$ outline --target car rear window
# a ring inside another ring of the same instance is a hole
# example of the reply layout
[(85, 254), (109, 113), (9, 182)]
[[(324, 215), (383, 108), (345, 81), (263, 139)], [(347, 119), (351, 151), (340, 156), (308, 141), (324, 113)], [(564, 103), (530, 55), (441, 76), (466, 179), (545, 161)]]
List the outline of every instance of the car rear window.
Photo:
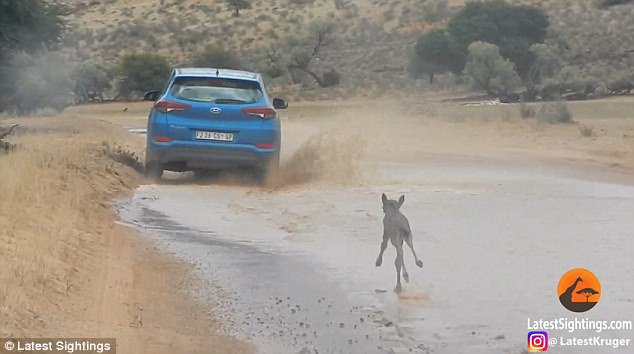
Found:
[(203, 102), (235, 104), (248, 103), (254, 103), (260, 100), (262, 96), (262, 91), (259, 82), (247, 80), (216, 78), (191, 78), (181, 77), (174, 80), (170, 93), (173, 97), (184, 100)]

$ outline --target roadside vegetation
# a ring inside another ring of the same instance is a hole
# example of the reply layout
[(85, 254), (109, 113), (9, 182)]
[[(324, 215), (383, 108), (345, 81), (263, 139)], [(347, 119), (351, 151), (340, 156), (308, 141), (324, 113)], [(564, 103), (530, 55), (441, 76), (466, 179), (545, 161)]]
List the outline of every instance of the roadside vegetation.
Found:
[[(117, 0), (104, 2), (80, 1), (64, 5), (42, 0), (0, 3), (4, 14), (17, 13), (3, 23), (0, 62), (0, 84), (7, 93), (0, 98), (0, 111), (26, 115), (45, 108), (59, 111), (70, 104), (114, 100), (138, 100), (145, 90), (161, 88), (167, 72), (174, 66), (204, 66), (261, 71), (271, 86), (282, 93), (306, 99), (364, 97), (451, 90), (483, 93), (502, 102), (578, 100), (633, 94), (634, 89), (634, 44), (621, 34), (634, 30), (634, 4), (630, 1), (586, 0), (571, 4), (519, 0), (470, 2), (440, 0), (376, 2), (371, 8), (363, 1), (349, 0), (274, 1), (270, 3), (252, 0), (226, 1), (204, 4), (188, 0), (162, 0), (158, 3), (142, 0), (132, 6), (124, 6)], [(617, 46), (615, 38), (623, 39)]]

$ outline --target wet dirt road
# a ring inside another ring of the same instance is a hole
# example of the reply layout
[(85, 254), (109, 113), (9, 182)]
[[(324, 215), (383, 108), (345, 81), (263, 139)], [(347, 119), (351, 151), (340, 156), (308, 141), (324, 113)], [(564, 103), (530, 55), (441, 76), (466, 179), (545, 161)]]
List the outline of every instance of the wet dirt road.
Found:
[[(371, 179), (352, 184), (312, 183), (272, 191), (250, 186), (211, 182), (204, 185), (169, 183), (141, 186), (131, 199), (118, 202), (121, 218), (157, 240), (159, 246), (192, 262), (213, 287), (202, 288), (197, 295), (204, 299), (221, 298), (219, 316), (234, 320), (224, 329), (254, 342), (261, 353), (525, 353), (528, 319), (574, 318), (576, 314), (566, 311), (558, 302), (556, 291), (558, 279), (569, 269), (583, 267), (595, 272), (602, 284), (601, 301), (594, 309), (577, 317), (598, 320), (631, 320), (634, 313), (634, 264), (631, 260), (634, 249), (634, 186), (577, 179), (534, 165), (491, 164), (480, 161), (434, 161), (421, 163), (369, 163), (361, 169), (384, 171)], [(405, 250), (405, 261), (411, 280), (399, 297), (391, 291), (395, 285), (394, 250), (390, 244), (380, 269), (374, 266), (382, 234), (380, 194), (384, 192), (391, 198), (406, 195), (402, 211), (409, 219), (414, 233), (414, 245), (425, 266), (417, 269), (409, 250)], [(557, 353), (599, 353), (616, 351), (608, 348), (559, 347)], [(634, 331), (602, 332), (603, 337), (634, 338)], [(597, 335), (594, 331), (574, 332), (576, 338)], [(573, 337), (565, 331), (552, 331), (551, 336)], [(628, 352), (628, 347), (615, 352)]]

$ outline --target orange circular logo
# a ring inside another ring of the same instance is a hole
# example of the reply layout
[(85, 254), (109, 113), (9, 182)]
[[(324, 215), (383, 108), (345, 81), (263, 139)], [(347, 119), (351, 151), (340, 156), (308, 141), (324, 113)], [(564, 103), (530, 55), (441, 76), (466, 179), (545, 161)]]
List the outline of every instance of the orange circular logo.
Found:
[(559, 281), (557, 289), (557, 294), (562, 305), (569, 310), (575, 312), (585, 312), (593, 308), (599, 301), (601, 294), (601, 286), (597, 277), (591, 272), (582, 268), (577, 268), (569, 271), (564, 274)]

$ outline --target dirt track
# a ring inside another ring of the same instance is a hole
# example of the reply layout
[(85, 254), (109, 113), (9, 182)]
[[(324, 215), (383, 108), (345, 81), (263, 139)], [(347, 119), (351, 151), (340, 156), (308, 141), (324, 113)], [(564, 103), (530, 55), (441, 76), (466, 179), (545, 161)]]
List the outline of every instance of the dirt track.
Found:
[[(25, 159), (23, 155), (1, 158), (4, 196), (0, 219), (5, 231), (2, 252), (16, 260), (2, 274), (3, 330), (5, 334), (59, 335), (53, 326), (62, 326), (64, 335), (104, 335), (115, 332), (126, 353), (172, 352), (167, 342), (189, 342), (180, 352), (196, 352), (201, 348), (236, 348), (236, 353), (248, 350), (247, 346), (231, 338), (213, 335), (216, 324), (197, 314), (205, 313), (193, 299), (182, 296), (184, 289), (199, 288), (200, 281), (189, 278), (188, 266), (166, 257), (122, 227), (112, 228), (114, 217), (108, 203), (115, 195), (129, 191), (136, 184), (133, 172), (89, 152), (102, 151), (101, 140), (128, 142), (133, 150), (143, 151), (139, 137), (124, 134), (126, 128), (144, 127), (148, 104), (116, 104), (76, 107), (65, 113), (67, 131), (59, 128), (59, 120), (36, 120), (30, 124), (59, 129), (55, 134), (18, 137), (14, 142), (37, 143), (38, 148)], [(375, 195), (383, 190), (426, 195), (436, 186), (471, 190), (476, 187), (465, 169), (456, 176), (416, 169), (433, 161), (457, 160), (453, 167), (489, 160), (514, 160), (535, 172), (547, 166), (548, 170), (593, 180), (629, 181), (634, 165), (631, 101), (575, 104), (572, 108), (577, 120), (594, 127), (595, 137), (582, 137), (576, 125), (544, 126), (517, 119), (514, 107), (456, 107), (438, 103), (385, 105), (366, 108), (341, 104), (300, 104), (283, 114), (285, 176), (270, 197), (252, 195), (231, 178), (213, 182), (204, 193), (235, 193), (247, 203), (228, 203), (234, 198), (222, 199), (217, 211), (230, 219), (236, 215), (248, 216), (259, 202), (265, 211), (278, 202), (277, 197), (305, 196), (344, 198), (334, 206), (343, 208), (366, 190), (368, 204), (358, 207), (368, 212), (368, 217), (348, 231), (367, 230), (366, 236), (372, 238), (380, 216), (374, 211)], [(296, 235), (299, 241), (305, 230), (331, 224), (345, 225), (347, 221), (340, 218), (356, 208), (348, 209), (312, 227), (312, 212), (274, 215), (271, 235)], [(374, 288), (390, 290), (393, 276), (387, 258), (381, 271), (371, 267), (358, 273), (363, 276), (371, 275), (376, 286), (366, 283), (362, 288), (373, 293)], [(170, 176), (175, 179), (167, 189), (187, 193), (193, 188), (187, 177)], [(375, 258), (373, 237), (362, 257)], [(414, 295), (413, 302), (429, 300), (429, 289), (423, 288), (423, 296)], [(422, 233), (418, 242), (423, 251), (431, 246)], [(234, 319), (232, 313), (214, 312), (217, 316), (224, 314), (223, 324)], [(428, 203), (413, 195), (407, 201), (412, 205)], [(424, 341), (423, 351), (433, 349), (433, 338)], [(225, 279), (228, 288), (242, 284)], [(48, 237), (48, 230), (59, 230), (55, 237)], [(361, 252), (365, 243), (349, 252)], [(70, 207), (52, 209), (51, 205), (66, 205)], [(238, 216), (237, 223), (258, 219), (242, 219)], [(14, 273), (23, 281), (15, 284)], [(291, 211), (297, 206), (285, 201)], [(28, 205), (28, 209), (17, 209), (18, 205)], [(316, 203), (314, 207), (333, 208)], [(113, 306), (121, 311), (106, 311)]]
[[(633, 269), (602, 263), (599, 259), (626, 259), (632, 244), (627, 235), (634, 228), (627, 212), (634, 207), (634, 189), (596, 181), (629, 182), (633, 148), (627, 136), (631, 122), (614, 119), (585, 122), (583, 109), (578, 112), (585, 124), (598, 124), (598, 136), (582, 137), (576, 125), (547, 126), (505, 117), (510, 107), (476, 108), (472, 117), (468, 108), (441, 107), (432, 117), (403, 112), (402, 107), (369, 109), (354, 106), (303, 105), (284, 114), (283, 174), (270, 190), (260, 190), (228, 175), (218, 179), (194, 183), (187, 175), (170, 174), (164, 184), (142, 186), (131, 201), (121, 204), (122, 217), (144, 230), (164, 248), (197, 265), (199, 274), (235, 294), (228, 308), (236, 314), (231, 331), (253, 342), (261, 353), (295, 353), (301, 350), (325, 352), (362, 353), (389, 352), (458, 353), (520, 352), (525, 344), (525, 320), (532, 316), (554, 317), (562, 315), (552, 293), (558, 276), (569, 268), (581, 266), (597, 270), (606, 283), (616, 283)], [(408, 262), (412, 282), (399, 298), (392, 294), (394, 271), (389, 256), (379, 270), (372, 265), (380, 242), (380, 193), (406, 194), (405, 210), (415, 228), (416, 243), (428, 265), (421, 271)], [(614, 290), (612, 303), (606, 305), (600, 315), (614, 319), (631, 307), (628, 290)], [(527, 278), (533, 294), (513, 295), (512, 290), (524, 287)], [(607, 241), (603, 245), (592, 240), (599, 235)], [(575, 249), (564, 255), (558, 253), (562, 249)]]

